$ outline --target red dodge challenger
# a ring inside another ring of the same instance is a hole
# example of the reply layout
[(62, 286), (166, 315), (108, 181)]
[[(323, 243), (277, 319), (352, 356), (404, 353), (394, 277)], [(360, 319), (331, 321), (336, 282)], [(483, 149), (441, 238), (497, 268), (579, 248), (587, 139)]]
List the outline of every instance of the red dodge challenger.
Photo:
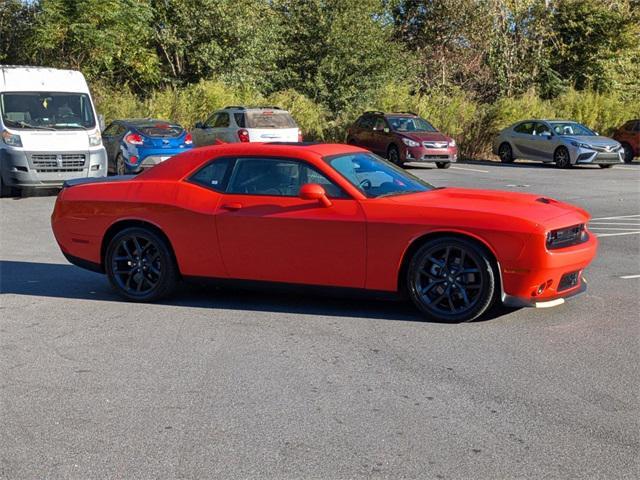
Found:
[(428, 318), (454, 322), (476, 319), (497, 299), (510, 306), (554, 306), (587, 288), (582, 273), (596, 255), (597, 239), (585, 228), (590, 215), (582, 209), (539, 195), (495, 191), (434, 187), (360, 147), (332, 144), (237, 144), (206, 147), (183, 153), (139, 175), (68, 181), (58, 196), (52, 218), (53, 231), (64, 255), (75, 265), (106, 274), (114, 288), (129, 301), (153, 301), (171, 293), (180, 279), (201, 278), (345, 288), (406, 294)]

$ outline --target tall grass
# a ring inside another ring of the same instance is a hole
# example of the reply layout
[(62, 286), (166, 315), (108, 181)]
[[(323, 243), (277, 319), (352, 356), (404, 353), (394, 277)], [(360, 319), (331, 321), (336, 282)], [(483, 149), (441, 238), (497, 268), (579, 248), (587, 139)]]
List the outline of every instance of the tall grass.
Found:
[(456, 138), (462, 158), (489, 158), (492, 138), (503, 128), (519, 120), (527, 118), (559, 118), (576, 120), (604, 134), (609, 134), (627, 119), (640, 117), (640, 103), (630, 104), (615, 94), (603, 94), (588, 90), (580, 91), (570, 89), (551, 100), (542, 99), (532, 90), (520, 96), (502, 98), (491, 104), (478, 103), (459, 88), (435, 89), (423, 94), (413, 93), (408, 85), (390, 83), (369, 94), (340, 112), (332, 112), (322, 105), (294, 90), (277, 92), (266, 97), (256, 90), (229, 85), (217, 80), (204, 80), (181, 88), (170, 87), (149, 92), (144, 98), (134, 95), (126, 85), (116, 88), (98, 84), (92, 87), (99, 112), (109, 121), (120, 118), (151, 117), (173, 120), (191, 129), (197, 121), (206, 120), (214, 110), (230, 105), (275, 105), (289, 110), (297, 121), (306, 139), (340, 143), (345, 140), (346, 129), (363, 111), (371, 110), (415, 112), (427, 119), (440, 130)]

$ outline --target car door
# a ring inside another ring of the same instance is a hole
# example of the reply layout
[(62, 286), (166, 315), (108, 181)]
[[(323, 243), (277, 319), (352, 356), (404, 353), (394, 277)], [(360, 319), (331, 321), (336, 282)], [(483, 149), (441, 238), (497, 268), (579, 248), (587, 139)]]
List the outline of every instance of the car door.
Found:
[(204, 122), (200, 128), (195, 128), (192, 130), (192, 134), (195, 146), (199, 147), (202, 146), (212, 145), (215, 141), (215, 132), (213, 128), (218, 117), (219, 113), (214, 113)]
[(115, 160), (120, 150), (120, 143), (122, 135), (126, 128), (117, 122), (113, 122), (103, 131), (102, 136), (103, 144), (107, 153), (108, 167), (108, 171), (115, 171)]
[(364, 148), (371, 149), (370, 143), (372, 139), (371, 136), (375, 118), (369, 115), (362, 117), (360, 121), (356, 125), (352, 136), (353, 140), (353, 144)]
[(533, 154), (530, 144), (532, 140), (534, 128), (534, 122), (530, 121), (526, 122), (523, 122), (515, 126), (513, 130), (513, 134), (511, 136), (511, 142), (514, 152), (517, 157), (530, 158), (536, 158)]
[(530, 158), (549, 162), (553, 161), (554, 143), (552, 140), (552, 133), (550, 128), (546, 123), (540, 122), (535, 122), (532, 134), (527, 138), (523, 140), (523, 144), (527, 145)]
[[(365, 216), (360, 204), (324, 175), (306, 162), (294, 159), (245, 157), (237, 159), (225, 193), (219, 204), (216, 216), (219, 244), (228, 277), (240, 279), (301, 284), (362, 288), (365, 283)], [(298, 197), (299, 187), (306, 183), (318, 183), (324, 186), (332, 204), (328, 207), (315, 200), (305, 200)]]
[(392, 136), (390, 132), (389, 126), (383, 117), (377, 117), (371, 132), (371, 140), (370, 144), (373, 151), (379, 155), (386, 156), (388, 146), (391, 140)]

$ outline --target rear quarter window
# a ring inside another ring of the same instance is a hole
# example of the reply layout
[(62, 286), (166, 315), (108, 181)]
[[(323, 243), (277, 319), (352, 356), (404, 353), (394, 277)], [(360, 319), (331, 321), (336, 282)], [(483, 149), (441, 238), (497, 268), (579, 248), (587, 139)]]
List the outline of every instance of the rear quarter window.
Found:
[(224, 192), (230, 176), (234, 159), (230, 158), (223, 158), (213, 161), (204, 166), (189, 178), (189, 182), (194, 183), (219, 192)]

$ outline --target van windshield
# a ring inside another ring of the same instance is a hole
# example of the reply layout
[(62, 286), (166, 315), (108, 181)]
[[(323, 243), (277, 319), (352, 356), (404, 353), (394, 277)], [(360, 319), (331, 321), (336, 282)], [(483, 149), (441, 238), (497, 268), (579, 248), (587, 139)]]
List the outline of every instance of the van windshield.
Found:
[(90, 99), (87, 94), (77, 93), (30, 92), (0, 93), (0, 110), (4, 125), (11, 128), (34, 129), (91, 129), (95, 127), (96, 123)]

